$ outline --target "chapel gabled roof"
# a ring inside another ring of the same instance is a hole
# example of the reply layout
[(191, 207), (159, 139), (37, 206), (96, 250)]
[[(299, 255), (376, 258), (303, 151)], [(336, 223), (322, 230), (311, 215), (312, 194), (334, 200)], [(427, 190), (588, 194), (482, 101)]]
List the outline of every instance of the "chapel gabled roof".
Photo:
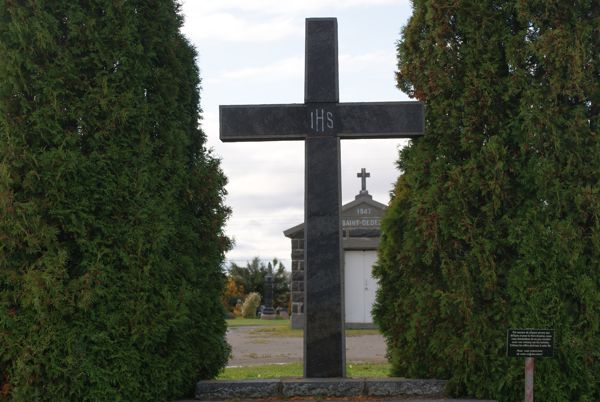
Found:
[[(360, 205), (365, 204), (372, 207), (378, 209), (385, 210), (388, 206), (377, 201), (373, 200), (372, 196), (366, 192), (364, 193), (361, 192), (356, 196), (354, 200), (342, 206), (342, 213)], [(285, 230), (283, 233), (285, 236), (290, 238), (299, 232), (304, 231), (304, 223), (302, 223)]]

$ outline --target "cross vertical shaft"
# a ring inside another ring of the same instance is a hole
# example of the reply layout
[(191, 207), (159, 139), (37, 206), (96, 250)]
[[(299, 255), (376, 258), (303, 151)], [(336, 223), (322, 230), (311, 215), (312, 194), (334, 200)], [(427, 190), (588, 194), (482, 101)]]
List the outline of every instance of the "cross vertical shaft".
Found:
[(319, 134), (306, 137), (305, 146), (305, 312), (306, 316), (304, 334), (304, 376), (310, 378), (345, 377), (345, 346), (342, 272), (342, 252), (340, 218), (341, 196), (340, 181), (340, 140), (336, 134), (335, 107), (339, 100), (338, 79), (337, 23), (336, 19), (306, 19), (305, 99), (305, 103), (310, 111), (312, 128)]

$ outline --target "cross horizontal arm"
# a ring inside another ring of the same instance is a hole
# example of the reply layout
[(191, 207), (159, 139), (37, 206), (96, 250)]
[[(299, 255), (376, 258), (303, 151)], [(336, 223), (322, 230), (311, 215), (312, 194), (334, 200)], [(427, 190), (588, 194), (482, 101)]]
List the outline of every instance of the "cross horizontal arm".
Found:
[(222, 142), (253, 141), (294, 140), (304, 140), (307, 132), (306, 123), (306, 109), (304, 104), (295, 104), (277, 105), (272, 105), (234, 105), (220, 106), (219, 112), (220, 116), (220, 138)]
[(339, 125), (338, 130), (338, 136), (343, 139), (376, 138), (414, 138), (424, 134), (424, 105), (420, 102), (408, 101), (406, 102), (376, 102), (354, 103), (340, 103), (337, 107)]

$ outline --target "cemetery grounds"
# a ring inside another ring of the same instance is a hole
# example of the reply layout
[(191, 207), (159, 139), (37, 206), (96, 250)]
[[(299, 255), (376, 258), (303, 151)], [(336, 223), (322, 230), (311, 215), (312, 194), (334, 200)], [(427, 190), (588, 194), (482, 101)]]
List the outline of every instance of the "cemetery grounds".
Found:
[[(232, 346), (232, 353), (226, 368), (217, 379), (242, 379), (265, 378), (302, 377), (303, 369), (303, 329), (290, 329), (289, 320), (266, 320), (237, 318), (228, 320), (227, 342)], [(349, 377), (385, 377), (389, 375), (390, 366), (385, 356), (386, 350), (384, 338), (377, 329), (362, 329), (360, 330), (346, 330), (346, 369)]]

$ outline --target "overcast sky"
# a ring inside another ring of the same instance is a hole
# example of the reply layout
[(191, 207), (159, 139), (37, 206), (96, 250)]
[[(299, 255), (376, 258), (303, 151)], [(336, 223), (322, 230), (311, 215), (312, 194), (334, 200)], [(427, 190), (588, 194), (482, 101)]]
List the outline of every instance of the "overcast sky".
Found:
[[(226, 234), (235, 240), (235, 246), (227, 255), (227, 260), (242, 264), (256, 256), (264, 260), (279, 259), (290, 269), (290, 242), (281, 232), (303, 222), (304, 172), (304, 145), (303, 141), (249, 143), (221, 143), (219, 139), (218, 106), (232, 104), (303, 103), (305, 17), (336, 17), (338, 21), (340, 102), (383, 101), (410, 100), (395, 87), (394, 74), (396, 67), (395, 45), (411, 13), (410, 0), (184, 0), (182, 9), (185, 17), (184, 33), (197, 49), (202, 82), (201, 102), (203, 113), (202, 127), (208, 138), (208, 145), (219, 159), (228, 179), (226, 203), (234, 210), (226, 229)], [(351, 202), (360, 189), (360, 180), (355, 176), (363, 166), (371, 175), (366, 186), (375, 199), (387, 205), (393, 185), (399, 174), (395, 164), (398, 157), (398, 148), (406, 145), (407, 140), (342, 140), (342, 203)]]

